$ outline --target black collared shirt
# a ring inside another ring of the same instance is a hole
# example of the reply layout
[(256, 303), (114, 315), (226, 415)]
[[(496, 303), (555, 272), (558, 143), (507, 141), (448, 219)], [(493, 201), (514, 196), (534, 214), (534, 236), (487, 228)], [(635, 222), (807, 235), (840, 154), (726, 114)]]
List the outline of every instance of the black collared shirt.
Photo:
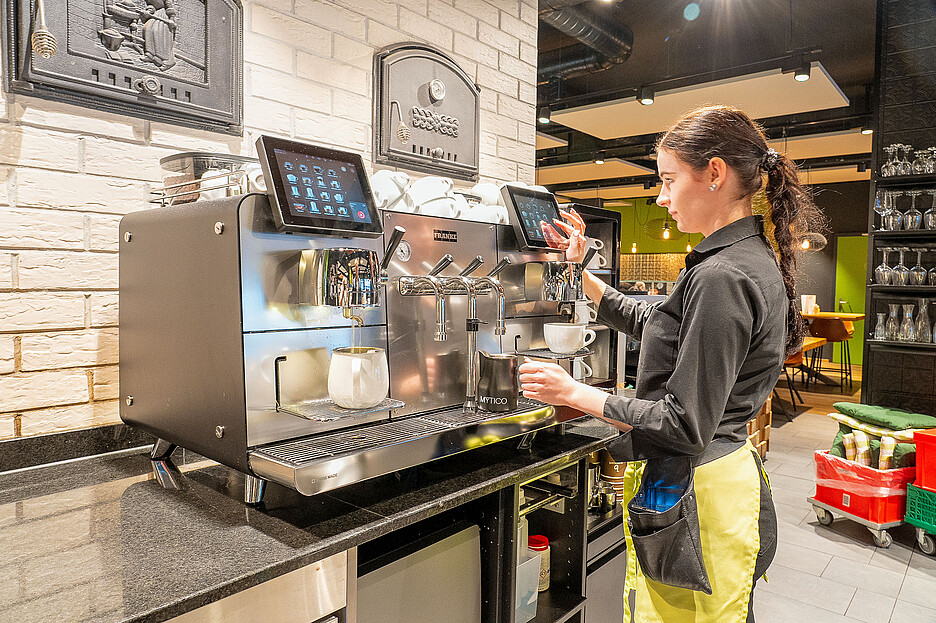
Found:
[(714, 439), (742, 443), (747, 436), (746, 424), (766, 401), (776, 383), (785, 357), (788, 301), (775, 254), (763, 234), (763, 221), (758, 215), (738, 220), (709, 235), (689, 253), (672, 293), (662, 302), (650, 304), (630, 298), (607, 287), (598, 309), (599, 320), (641, 341), (635, 398), (609, 396), (603, 416), (630, 424), (634, 429), (608, 444), (614, 460), (623, 461), (671, 455), (699, 456)]

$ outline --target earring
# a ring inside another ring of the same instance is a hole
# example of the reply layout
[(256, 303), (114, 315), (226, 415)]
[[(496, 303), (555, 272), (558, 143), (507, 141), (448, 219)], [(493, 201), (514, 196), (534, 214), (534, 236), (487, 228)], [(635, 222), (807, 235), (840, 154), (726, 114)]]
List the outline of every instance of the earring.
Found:
[(709, 187), (710, 191), (715, 191), (717, 188), (717, 184), (714, 183)]

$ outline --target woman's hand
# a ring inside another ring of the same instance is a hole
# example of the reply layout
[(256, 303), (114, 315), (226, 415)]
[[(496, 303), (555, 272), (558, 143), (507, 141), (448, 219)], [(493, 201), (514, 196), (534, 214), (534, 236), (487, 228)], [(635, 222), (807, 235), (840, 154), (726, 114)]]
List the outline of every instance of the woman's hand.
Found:
[[(560, 215), (564, 220), (554, 219), (552, 224), (541, 222), (540, 227), (545, 238), (551, 247), (565, 251), (566, 260), (581, 263), (588, 248), (588, 242), (584, 236), (585, 224), (581, 217), (573, 208), (568, 212), (560, 210)], [(558, 233), (557, 228), (564, 233), (566, 238)]]
[(519, 367), (521, 385), (524, 397), (559, 406), (572, 405), (569, 401), (580, 384), (573, 379), (566, 371), (557, 364), (528, 360)]

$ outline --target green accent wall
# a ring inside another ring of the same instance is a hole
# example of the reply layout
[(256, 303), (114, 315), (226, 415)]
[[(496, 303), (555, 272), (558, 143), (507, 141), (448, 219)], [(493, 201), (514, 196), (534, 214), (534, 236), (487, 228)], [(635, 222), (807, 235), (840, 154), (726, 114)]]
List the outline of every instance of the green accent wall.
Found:
[[(683, 234), (677, 239), (663, 240), (652, 238), (646, 234), (645, 227), (646, 223), (653, 220), (666, 218), (667, 214), (666, 210), (654, 203), (653, 198), (637, 198), (625, 200), (632, 206), (623, 206), (605, 205), (606, 209), (618, 212), (622, 215), (621, 252), (630, 254), (633, 242), (637, 241), (637, 253), (685, 253), (687, 241), (694, 246), (703, 238), (701, 234), (694, 234), (690, 236)], [(677, 232), (675, 221), (670, 220), (672, 231)]]
[[(867, 272), (868, 237), (860, 235), (845, 235), (837, 237), (835, 285), (836, 310), (839, 300), (847, 301), (854, 313), (864, 313)], [(855, 332), (849, 346), (852, 365), (861, 365), (864, 341), (867, 333), (865, 329), (866, 321), (855, 322)], [(832, 361), (838, 363), (841, 358), (841, 350), (836, 344)], [(869, 326), (873, 327), (876, 319), (867, 319)]]

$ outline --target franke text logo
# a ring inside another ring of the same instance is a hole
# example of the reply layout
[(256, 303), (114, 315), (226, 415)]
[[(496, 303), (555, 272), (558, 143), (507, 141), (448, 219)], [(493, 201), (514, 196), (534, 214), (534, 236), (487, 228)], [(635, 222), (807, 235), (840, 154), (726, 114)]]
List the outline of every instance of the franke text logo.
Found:
[(457, 232), (455, 231), (433, 229), (433, 239), (436, 241), (453, 242), (457, 242)]

